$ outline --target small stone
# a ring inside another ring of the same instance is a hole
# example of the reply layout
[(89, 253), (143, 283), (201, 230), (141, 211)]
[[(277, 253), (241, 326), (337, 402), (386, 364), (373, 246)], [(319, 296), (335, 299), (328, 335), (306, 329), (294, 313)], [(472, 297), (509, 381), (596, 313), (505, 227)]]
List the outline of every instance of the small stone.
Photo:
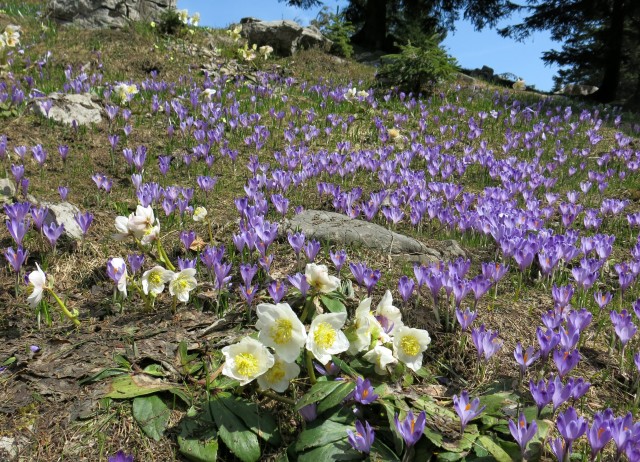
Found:
[[(78, 125), (88, 125), (92, 123), (100, 123), (102, 120), (102, 107), (94, 101), (92, 95), (87, 93), (83, 94), (69, 94), (53, 93), (45, 97), (35, 99), (31, 107), (34, 112), (44, 117), (66, 125), (72, 126), (74, 119)], [(48, 113), (45, 110), (39, 102), (47, 100), (51, 100), (53, 104)]]
[(11, 201), (14, 196), (15, 198), (16, 192), (16, 187), (12, 180), (8, 178), (0, 179), (0, 202), (4, 203)]

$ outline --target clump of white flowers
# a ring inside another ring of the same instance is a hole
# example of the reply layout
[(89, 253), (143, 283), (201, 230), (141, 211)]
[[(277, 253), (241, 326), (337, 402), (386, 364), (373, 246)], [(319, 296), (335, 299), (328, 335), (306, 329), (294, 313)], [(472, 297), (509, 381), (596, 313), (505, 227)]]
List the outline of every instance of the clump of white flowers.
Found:
[[(416, 371), (422, 367), (423, 355), (431, 340), (426, 330), (412, 328), (404, 325), (401, 312), (393, 303), (391, 292), (387, 290), (375, 309), (371, 310), (371, 297), (362, 301), (351, 318), (346, 311), (323, 313), (319, 309), (309, 326), (305, 326), (298, 316), (288, 304), (283, 302), (274, 305), (265, 303), (259, 304), (256, 309), (258, 320), (255, 326), (258, 331), (257, 339), (253, 336), (244, 338), (238, 343), (224, 348), (225, 363), (221, 372), (245, 385), (257, 379), (259, 389), (283, 393), (300, 372), (298, 364), (301, 353), (308, 370), (313, 358), (326, 368), (334, 355), (360, 356), (373, 365), (378, 375), (388, 375), (399, 362), (407, 368)], [(311, 297), (324, 296), (339, 289), (341, 280), (329, 274), (326, 265), (307, 264), (305, 278), (311, 289)]]
[(226, 31), (227, 35), (229, 35), (233, 41), (237, 43), (240, 40), (241, 36), (242, 26), (240, 25), (236, 25), (236, 26)]
[(118, 83), (113, 89), (113, 91), (122, 104), (124, 104), (128, 102), (139, 92), (138, 87), (134, 84), (122, 83)]
[(200, 14), (197, 12), (190, 16), (187, 9), (181, 9), (176, 11), (177, 15), (182, 24), (187, 25), (194, 26), (198, 26), (200, 21)]
[(20, 26), (10, 24), (5, 27), (5, 29), (1, 35), (0, 33), (0, 52), (6, 48), (12, 48), (17, 46), (20, 42)]

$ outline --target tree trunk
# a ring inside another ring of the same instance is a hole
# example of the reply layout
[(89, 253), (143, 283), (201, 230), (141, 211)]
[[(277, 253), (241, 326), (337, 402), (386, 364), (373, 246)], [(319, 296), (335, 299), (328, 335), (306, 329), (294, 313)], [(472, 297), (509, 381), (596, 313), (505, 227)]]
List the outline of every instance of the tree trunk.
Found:
[(363, 47), (370, 49), (382, 49), (386, 46), (387, 24), (387, 0), (367, 0), (364, 13), (365, 19), (363, 27), (352, 38), (353, 42)]
[(620, 72), (622, 57), (623, 38), (625, 17), (625, 0), (613, 0), (609, 30), (606, 39), (606, 54), (604, 64), (604, 75), (599, 90), (592, 95), (595, 100), (604, 103), (612, 102), (615, 99), (620, 80)]

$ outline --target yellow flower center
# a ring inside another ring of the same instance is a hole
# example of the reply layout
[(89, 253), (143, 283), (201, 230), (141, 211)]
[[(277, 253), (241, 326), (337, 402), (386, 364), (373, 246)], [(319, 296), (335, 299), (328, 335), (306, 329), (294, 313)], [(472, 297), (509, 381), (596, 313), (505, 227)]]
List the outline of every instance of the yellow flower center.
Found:
[(400, 346), (404, 353), (409, 356), (413, 356), (417, 355), (421, 351), (419, 343), (415, 336), (411, 335), (406, 335), (402, 337), (400, 342)]
[(283, 318), (277, 320), (271, 329), (271, 336), (273, 340), (276, 344), (281, 345), (288, 343), (292, 337), (293, 326), (291, 320)]
[(175, 282), (179, 290), (180, 291), (184, 291), (186, 290), (188, 286), (188, 282), (184, 279), (181, 279)]
[(240, 375), (248, 378), (253, 376), (257, 373), (258, 369), (258, 360), (253, 354), (249, 353), (242, 353), (235, 356), (236, 369)]
[(336, 337), (336, 331), (329, 323), (323, 322), (318, 325), (315, 330), (314, 335), (314, 341), (320, 348), (327, 349), (331, 347), (335, 341)]
[(153, 272), (149, 274), (149, 282), (153, 284), (160, 284), (162, 281), (161, 275), (157, 272)]
[(283, 379), (285, 375), (285, 371), (281, 361), (277, 361), (274, 365), (265, 375), (266, 381), (273, 384), (279, 382)]

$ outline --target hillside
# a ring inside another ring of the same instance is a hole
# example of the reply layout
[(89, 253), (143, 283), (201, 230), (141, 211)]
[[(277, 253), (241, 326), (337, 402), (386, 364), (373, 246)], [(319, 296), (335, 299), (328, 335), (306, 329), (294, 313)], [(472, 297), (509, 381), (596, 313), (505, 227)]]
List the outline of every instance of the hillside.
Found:
[[(16, 39), (0, 51), (0, 187), (5, 225), (0, 233), (4, 256), (0, 278), (0, 461), (123, 461), (131, 454), (135, 461), (478, 460), (568, 460), (569, 455), (640, 458), (640, 427), (636, 422), (640, 361), (638, 350), (640, 243), (639, 120), (617, 108), (466, 80), (438, 84), (433, 93), (411, 94), (377, 84), (374, 67), (308, 49), (286, 59), (255, 50), (234, 32), (185, 25), (178, 34), (162, 34), (162, 24), (134, 23), (121, 30), (85, 30), (57, 26), (41, 17), (40, 1), (0, 1), (0, 31)], [(89, 123), (81, 125), (79, 112), (62, 122), (55, 119), (76, 100)]]

